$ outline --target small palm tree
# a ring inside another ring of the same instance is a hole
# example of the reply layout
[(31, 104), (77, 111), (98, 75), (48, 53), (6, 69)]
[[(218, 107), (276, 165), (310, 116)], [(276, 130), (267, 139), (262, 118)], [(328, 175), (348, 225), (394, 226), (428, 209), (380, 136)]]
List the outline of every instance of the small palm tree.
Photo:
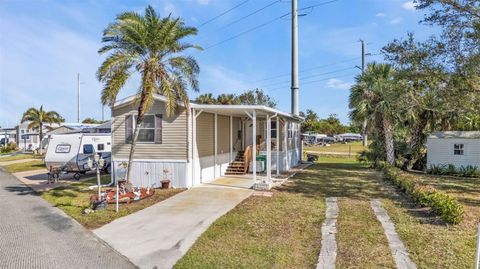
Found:
[(99, 50), (100, 54), (110, 53), (98, 69), (97, 74), (98, 80), (103, 83), (103, 87), (101, 97), (103, 105), (108, 105), (112, 107), (119, 92), (133, 73), (138, 73), (140, 77), (140, 85), (137, 92), (138, 113), (129, 156), (127, 175), (127, 182), (130, 180), (132, 157), (133, 159), (139, 128), (143, 121), (145, 113), (149, 110), (153, 103), (155, 93), (163, 95), (167, 98), (166, 105), (167, 116), (173, 115), (177, 110), (179, 102), (183, 102), (188, 112), (189, 102), (187, 91), (189, 87), (195, 91), (199, 91), (198, 79), (199, 67), (194, 57), (181, 55), (186, 50), (192, 48), (201, 49), (201, 47), (182, 41), (187, 37), (197, 34), (197, 29), (193, 27), (186, 27), (182, 19), (169, 16), (163, 18), (149, 5), (145, 10), (145, 15), (143, 16), (135, 12), (128, 12), (118, 15), (114, 23), (110, 24), (104, 31), (102, 41), (105, 45)]
[(198, 96), (195, 100), (196, 103), (203, 104), (216, 104), (217, 102), (218, 101), (214, 98), (212, 93), (206, 93)]
[(237, 104), (237, 99), (235, 95), (233, 94), (221, 94), (217, 97), (217, 101), (219, 104), (226, 105), (232, 105)]
[(396, 119), (400, 113), (398, 105), (399, 97), (400, 92), (396, 86), (394, 78), (394, 70), (390, 64), (379, 64), (374, 62), (368, 65), (365, 73), (355, 78), (356, 83), (352, 86), (349, 101), (349, 105), (351, 109), (350, 116), (354, 121), (362, 121), (366, 119), (370, 122), (376, 122), (381, 127), (384, 141), (384, 146), (387, 162), (392, 165), (395, 163), (394, 138), (394, 124)]
[[(40, 152), (41, 154), (43, 150), (42, 142), (43, 138), (43, 134), (44, 124), (54, 124), (54, 123), (58, 124), (64, 121), (63, 117), (60, 116), (57, 112), (53, 111), (45, 111), (42, 104), (39, 109), (32, 107), (25, 112), (22, 117), (21, 122), (30, 122), (27, 129), (39, 130)], [(51, 129), (51, 126), (44, 126), (48, 129)]]

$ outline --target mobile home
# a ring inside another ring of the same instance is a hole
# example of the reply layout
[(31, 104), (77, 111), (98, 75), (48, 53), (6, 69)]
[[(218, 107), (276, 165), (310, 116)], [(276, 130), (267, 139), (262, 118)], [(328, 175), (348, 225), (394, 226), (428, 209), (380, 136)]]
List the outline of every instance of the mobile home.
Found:
[[(167, 116), (165, 108), (165, 97), (155, 94), (155, 100), (151, 109), (147, 112), (144, 122), (140, 128), (133, 161), (131, 181), (136, 186), (146, 186), (155, 182), (158, 186), (164, 177), (170, 178), (172, 186), (186, 188), (213, 181), (218, 178), (231, 175), (249, 176), (253, 184), (258, 183), (271, 184), (272, 171), (279, 174), (299, 164), (301, 158), (300, 117), (261, 105), (207, 105), (191, 103), (188, 109), (181, 104), (174, 116)], [(116, 102), (112, 112), (112, 159), (115, 177), (124, 177), (126, 170), (124, 164), (128, 159), (137, 111), (134, 96)], [(257, 176), (257, 165), (252, 163), (259, 157), (264, 157), (266, 166), (261, 183)], [(249, 170), (255, 171), (248, 175)]]

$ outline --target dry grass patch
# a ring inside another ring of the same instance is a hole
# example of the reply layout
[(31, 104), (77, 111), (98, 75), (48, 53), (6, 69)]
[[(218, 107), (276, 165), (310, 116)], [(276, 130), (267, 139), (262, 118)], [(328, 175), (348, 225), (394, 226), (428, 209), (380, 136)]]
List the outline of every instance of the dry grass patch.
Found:
[(18, 163), (11, 164), (4, 166), (4, 169), (10, 173), (14, 173), (28, 171), (38, 170), (43, 169), (45, 168), (45, 164), (43, 160), (33, 160), (35, 161), (30, 161)]

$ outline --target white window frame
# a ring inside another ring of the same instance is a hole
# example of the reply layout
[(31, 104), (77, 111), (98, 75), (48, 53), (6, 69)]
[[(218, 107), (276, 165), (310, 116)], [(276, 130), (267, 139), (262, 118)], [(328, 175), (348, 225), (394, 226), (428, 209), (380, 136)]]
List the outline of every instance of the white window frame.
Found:
[[(154, 114), (145, 114), (144, 117), (149, 116), (153, 116), (154, 123), (154, 127), (152, 129), (151, 127), (147, 128), (139, 128), (139, 132), (142, 129), (149, 129), (154, 131), (153, 141), (142, 141), (138, 140), (138, 136), (136, 143), (145, 144), (155, 144), (156, 139), (155, 134), (156, 136), (156, 127), (157, 129), (156, 122), (156, 115)], [(137, 119), (138, 115), (136, 114), (134, 115), (133, 116), (133, 123), (132, 130), (134, 134), (135, 130), (135, 129), (137, 125)], [(162, 133), (163, 135), (163, 131), (162, 129)]]
[[(453, 155), (456, 156), (464, 156), (465, 154), (465, 144), (463, 143), (454, 143), (453, 146)], [(460, 154), (457, 154), (457, 150), (458, 152)], [(458, 149), (457, 147), (458, 145)]]

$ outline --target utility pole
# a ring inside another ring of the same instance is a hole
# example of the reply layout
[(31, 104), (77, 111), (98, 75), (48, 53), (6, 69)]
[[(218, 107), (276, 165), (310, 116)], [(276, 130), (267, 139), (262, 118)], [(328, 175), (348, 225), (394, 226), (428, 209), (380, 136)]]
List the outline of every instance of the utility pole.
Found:
[(102, 105), (102, 121), (104, 121), (104, 105)]
[(298, 102), (298, 91), (299, 87), (298, 82), (298, 23), (297, 4), (297, 0), (292, 0), (292, 58), (292, 66), (291, 97), (291, 113), (294, 115), (299, 115)]
[[(365, 118), (362, 124), (363, 145), (365, 148), (368, 144), (367, 125), (367, 119)], [(361, 60), (362, 58), (362, 63), (361, 68), (362, 76), (364, 75), (365, 63), (365, 44), (363, 39), (360, 39), (361, 45), (361, 51), (362, 55)]]
[(80, 75), (81, 74), (77, 73), (77, 123), (80, 123)]

